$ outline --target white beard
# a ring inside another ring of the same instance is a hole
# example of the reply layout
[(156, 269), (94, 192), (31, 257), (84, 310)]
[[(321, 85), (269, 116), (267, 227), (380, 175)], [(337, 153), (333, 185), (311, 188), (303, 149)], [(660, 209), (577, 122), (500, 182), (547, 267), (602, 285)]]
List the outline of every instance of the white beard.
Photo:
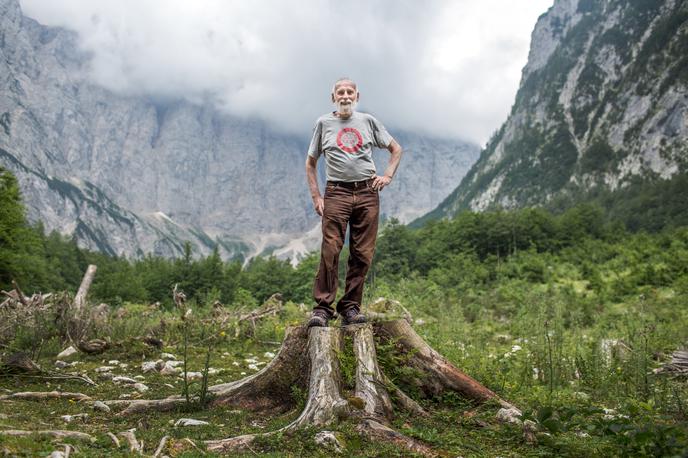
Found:
[(337, 109), (338, 113), (346, 116), (350, 116), (355, 110), (357, 103), (356, 101), (352, 101), (350, 104), (341, 103), (341, 102), (337, 103)]

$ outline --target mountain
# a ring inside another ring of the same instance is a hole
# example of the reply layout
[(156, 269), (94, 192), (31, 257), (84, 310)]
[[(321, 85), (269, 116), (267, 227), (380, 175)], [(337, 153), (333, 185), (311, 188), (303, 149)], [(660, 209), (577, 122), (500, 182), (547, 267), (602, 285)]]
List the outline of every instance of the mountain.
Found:
[[(75, 235), (80, 245), (116, 255), (139, 256), (147, 252), (170, 257), (182, 254), (184, 241), (191, 241), (195, 253), (207, 254), (217, 246), (223, 257), (251, 256), (261, 252), (278, 252), (283, 256), (297, 256), (317, 246), (317, 226), (320, 222), (312, 209), (304, 173), (305, 153), (310, 132), (299, 135), (284, 134), (259, 119), (241, 119), (216, 110), (210, 101), (194, 103), (183, 100), (160, 100), (114, 93), (89, 81), (90, 56), (79, 49), (77, 34), (64, 29), (44, 26), (23, 15), (17, 0), (0, 0), (0, 164), (13, 172), (18, 178), (31, 221), (41, 220), (47, 229)], [(397, 180), (382, 194), (382, 214), (406, 221), (419, 216), (438, 205), (478, 157), (478, 146), (465, 142), (434, 138), (390, 129), (406, 150)], [(389, 154), (380, 150), (378, 160), (382, 169)]]
[[(626, 0), (556, 0), (549, 11), (540, 17), (533, 32), (528, 62), (523, 71), (519, 90), (507, 121), (496, 131), (477, 161), (455, 190), (436, 209), (421, 220), (452, 216), (463, 210), (507, 209), (534, 206), (561, 207), (596, 198), (613, 213), (623, 206), (626, 213), (656, 211), (649, 207), (666, 204), (665, 199), (680, 190), (688, 191), (686, 176), (688, 155), (688, 2), (679, 0), (630, 1)], [(685, 197), (682, 204), (677, 202), (661, 218), (673, 218), (678, 211), (688, 225), (688, 212)]]

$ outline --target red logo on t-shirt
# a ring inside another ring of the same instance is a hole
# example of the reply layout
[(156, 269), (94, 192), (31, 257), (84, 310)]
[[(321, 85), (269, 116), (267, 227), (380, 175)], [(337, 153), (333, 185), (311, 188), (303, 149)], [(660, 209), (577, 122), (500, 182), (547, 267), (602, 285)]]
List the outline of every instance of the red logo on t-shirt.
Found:
[(354, 128), (348, 127), (340, 130), (337, 136), (337, 145), (344, 151), (350, 153), (355, 153), (359, 151), (362, 146), (363, 142), (362, 136), (358, 130)]

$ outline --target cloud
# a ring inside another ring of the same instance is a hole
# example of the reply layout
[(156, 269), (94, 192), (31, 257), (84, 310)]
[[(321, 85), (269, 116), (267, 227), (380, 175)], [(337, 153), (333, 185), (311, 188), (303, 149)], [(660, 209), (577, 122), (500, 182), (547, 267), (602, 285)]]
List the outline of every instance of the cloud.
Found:
[(526, 63), (531, 33), (537, 19), (552, 4), (552, 0), (430, 0), (425, 2), (377, 0), (328, 1), (264, 0), (259, 2), (212, 0), (199, 1), (163, 0), (20, 0), (24, 13), (44, 24), (65, 27), (79, 32), (80, 45), (93, 54), (89, 76), (97, 83), (118, 92), (212, 103), (231, 114), (263, 118), (283, 129), (301, 134), (309, 132), (315, 118), (330, 109), (329, 96), (332, 82), (343, 74), (357, 80), (361, 93), (360, 109), (374, 113), (390, 128), (399, 128), (484, 143), (506, 118), (519, 84), (521, 69)]

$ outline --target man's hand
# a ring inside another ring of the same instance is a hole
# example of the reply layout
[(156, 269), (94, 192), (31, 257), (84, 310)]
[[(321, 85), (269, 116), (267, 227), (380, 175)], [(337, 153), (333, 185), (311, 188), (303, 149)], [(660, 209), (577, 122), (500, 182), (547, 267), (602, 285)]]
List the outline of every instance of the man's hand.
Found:
[(313, 202), (314, 208), (317, 214), (322, 217), (323, 216), (324, 208), (324, 199), (319, 196), (315, 198), (314, 197)]
[(317, 159), (310, 156), (307, 156), (305, 167), (306, 175), (309, 188), (313, 202), (314, 208), (317, 214), (322, 217), (324, 210), (324, 201), (319, 191), (317, 179)]
[(372, 188), (375, 190), (382, 190), (383, 188), (391, 183), (392, 179), (391, 177), (384, 175), (386, 176), (377, 176), (373, 179)]

